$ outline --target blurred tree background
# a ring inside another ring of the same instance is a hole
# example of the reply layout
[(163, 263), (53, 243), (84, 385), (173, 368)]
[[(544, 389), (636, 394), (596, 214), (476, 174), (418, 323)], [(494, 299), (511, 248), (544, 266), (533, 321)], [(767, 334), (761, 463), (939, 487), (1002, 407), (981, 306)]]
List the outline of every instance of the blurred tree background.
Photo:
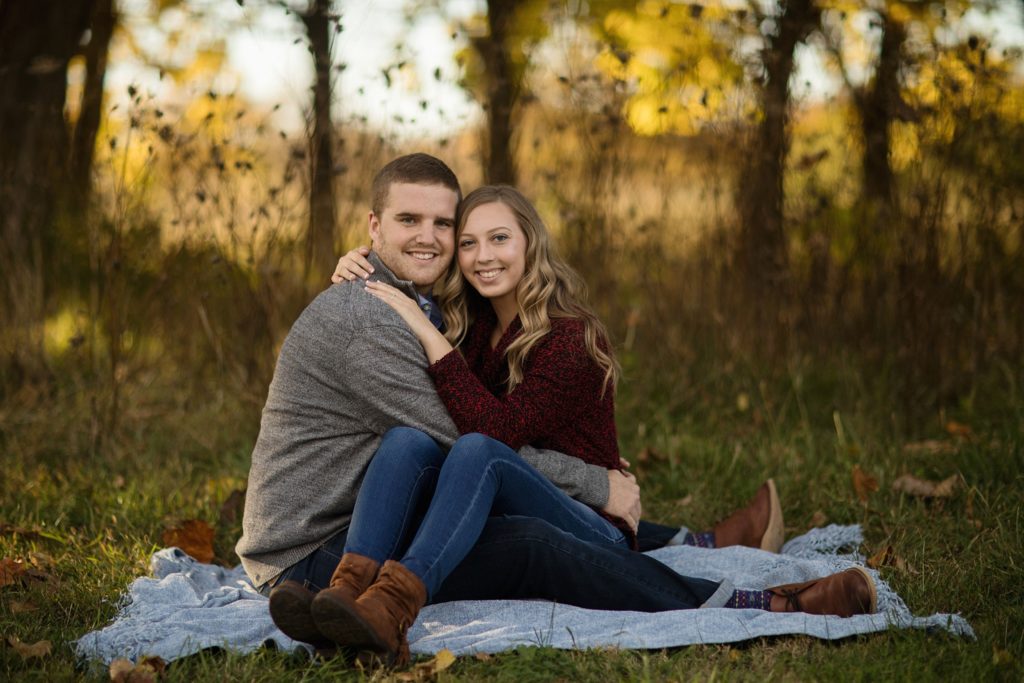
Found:
[[(399, 126), (449, 106), (426, 95), (407, 111), (375, 119), (338, 92), (351, 69), (337, 54), (353, 30), (345, 25), (350, 3), (334, 0), (36, 0), (0, 0), (0, 269), (5, 283), (0, 301), (0, 434), (8, 451), (45, 457), (118, 452), (130, 431), (146, 430), (154, 418), (208, 411), (252, 440), (278, 348), (296, 315), (325, 285), (337, 255), (364, 241), (371, 173), (396, 154), (423, 149), (447, 159), (469, 189), (483, 181), (515, 183), (537, 202), (564, 251), (585, 277), (628, 369), (626, 382), (672, 377), (663, 398), (700, 386), (704, 400), (716, 390), (699, 380), (745, 366), (766, 377), (839, 373), (880, 399), (879, 410), (898, 432), (917, 433), (937, 413), (1015, 399), (1024, 366), (1024, 77), (1021, 46), (995, 35), (1008, 16), (1020, 26), (1020, 2), (941, 0), (507, 1), (407, 0), (393, 17), (402, 26), (391, 63), (380, 66), (376, 85), (410, 96), (424, 85), (411, 48), (424, 21), (447, 27), (452, 63), (425, 76), (462, 89), (475, 114), (438, 132)], [(232, 34), (250, 32), (269, 17), (307, 51), (312, 80), (281, 91), (301, 101), (306, 128), (286, 129), (278, 107), (248, 102), (227, 57)], [(23, 429), (39, 411), (61, 414), (52, 451), (29, 445)], [(133, 64), (142, 75), (125, 87), (107, 77), (118, 65)], [(813, 64), (828, 87), (800, 82), (800, 60)]]

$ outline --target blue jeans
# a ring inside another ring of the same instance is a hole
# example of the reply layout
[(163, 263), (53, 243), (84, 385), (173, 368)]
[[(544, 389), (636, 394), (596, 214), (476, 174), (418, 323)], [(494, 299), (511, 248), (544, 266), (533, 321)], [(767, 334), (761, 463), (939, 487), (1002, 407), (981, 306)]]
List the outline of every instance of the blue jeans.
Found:
[[(650, 612), (724, 605), (733, 590), (730, 585), (681, 575), (657, 560), (627, 548), (624, 544), (586, 542), (546, 521), (529, 516), (511, 515), (487, 518), (475, 544), (429, 599), (432, 604), (457, 600), (510, 599), (544, 599), (591, 609), (644, 611)], [(315, 591), (325, 588), (347, 544), (349, 530), (342, 531), (305, 558), (285, 570), (274, 583), (288, 579), (296, 580)], [(423, 487), (420, 494), (430, 497), (428, 481), (416, 468), (439, 469), (439, 461), (409, 459), (408, 472), (391, 480), (396, 487)], [(637, 536), (642, 550), (663, 546), (679, 529), (641, 521)], [(355, 508), (372, 507), (373, 500), (364, 481)], [(416, 528), (423, 501), (418, 501), (404, 511), (413, 521), (405, 526)], [(394, 559), (401, 552), (396, 548), (388, 559)], [(408, 527), (398, 536), (408, 536)], [(269, 594), (270, 585), (260, 589)]]
[(389, 430), (366, 472), (354, 512), (345, 550), (367, 556), (381, 562), (394, 557), (416, 518), (415, 508), (430, 489), (439, 463), (432, 500), (409, 546), (399, 561), (423, 580), (429, 596), (435, 595), (444, 581), (477, 542), (489, 516), (512, 515), (539, 518), (584, 541), (601, 544), (625, 544), (623, 533), (591, 508), (569, 497), (503, 443), (479, 434), (469, 434), (458, 439), (446, 457), (429, 435), (404, 427)]

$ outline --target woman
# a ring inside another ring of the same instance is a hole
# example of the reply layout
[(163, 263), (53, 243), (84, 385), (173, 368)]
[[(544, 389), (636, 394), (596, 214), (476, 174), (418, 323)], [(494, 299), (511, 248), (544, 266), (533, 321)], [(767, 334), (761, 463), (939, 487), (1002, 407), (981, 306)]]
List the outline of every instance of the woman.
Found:
[[(582, 301), (582, 282), (552, 251), (546, 228), (529, 200), (508, 186), (485, 186), (469, 194), (460, 206), (456, 242), (458, 269), (451, 268), (439, 295), (447, 332), (440, 334), (415, 301), (388, 285), (368, 281), (365, 289), (400, 314), (423, 345), (438, 392), (463, 436), (446, 455), (426, 436), (407, 428), (389, 431), (368, 470), (354, 512), (345, 551), (329, 587), (314, 598), (311, 613), (321, 633), (335, 643), (381, 654), (389, 663), (408, 656), (404, 633), (422, 606), (475, 543), (488, 515), (522, 515), (540, 518), (584, 540), (596, 543), (634, 544), (638, 517), (611, 519), (567, 496), (517, 456), (514, 449), (526, 444), (553, 449), (611, 469), (621, 468), (614, 423), (613, 391), (618, 372), (603, 325)], [(874, 586), (866, 572), (852, 570), (823, 580), (762, 591), (735, 591), (725, 606), (789, 611), (796, 609), (844, 615), (875, 610)], [(417, 505), (431, 487), (423, 482), (438, 476), (430, 505), (414, 534)], [(755, 540), (781, 544), (781, 513)], [(760, 504), (778, 507), (771, 483)], [(350, 255), (350, 272), (363, 269), (358, 259)]]

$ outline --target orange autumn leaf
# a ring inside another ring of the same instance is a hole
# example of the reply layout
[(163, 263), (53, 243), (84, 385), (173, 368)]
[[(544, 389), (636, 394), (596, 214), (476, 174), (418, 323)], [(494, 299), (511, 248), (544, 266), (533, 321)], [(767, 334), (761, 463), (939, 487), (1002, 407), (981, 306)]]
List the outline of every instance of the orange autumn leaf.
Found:
[(877, 478), (863, 471), (858, 464), (853, 466), (852, 473), (852, 478), (854, 490), (860, 502), (866, 503), (870, 494), (878, 490), (879, 486)]
[(21, 560), (8, 557), (5, 557), (0, 560), (0, 588), (12, 585), (19, 584), (23, 579), (29, 567)]
[(913, 496), (927, 498), (950, 498), (955, 494), (960, 482), (960, 475), (954, 474), (940, 482), (936, 482), (919, 478), (909, 474), (903, 474), (892, 483), (892, 489), (897, 492), (901, 492)]
[(827, 515), (821, 510), (816, 510), (813, 514), (810, 521), (810, 527), (813, 528), (823, 527), (828, 521)]
[(955, 437), (962, 438), (968, 438), (972, 436), (973, 432), (972, 428), (968, 425), (951, 420), (946, 423), (945, 428), (948, 434)]
[(904, 453), (915, 454), (939, 455), (952, 454), (958, 453), (958, 448), (956, 444), (948, 441), (932, 440), (909, 443), (904, 445), (903, 449)]
[(52, 649), (50, 641), (46, 640), (42, 640), (32, 644), (23, 643), (17, 636), (9, 636), (7, 639), (8, 644), (25, 660), (43, 658), (49, 655)]
[(201, 520), (186, 520), (165, 529), (162, 536), (162, 541), (165, 546), (176, 546), (200, 562), (207, 563), (212, 562), (214, 555), (213, 546), (214, 530), (209, 524)]

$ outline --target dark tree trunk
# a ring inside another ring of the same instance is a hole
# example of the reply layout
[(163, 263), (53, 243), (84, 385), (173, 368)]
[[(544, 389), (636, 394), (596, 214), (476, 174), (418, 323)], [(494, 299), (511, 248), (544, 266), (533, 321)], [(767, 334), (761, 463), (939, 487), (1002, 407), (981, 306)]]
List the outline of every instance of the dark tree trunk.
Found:
[(311, 272), (317, 277), (328, 277), (333, 268), (335, 258), (336, 206), (333, 183), (333, 140), (334, 136), (331, 112), (331, 99), (330, 0), (313, 0), (307, 14), (302, 16), (310, 42), (315, 69), (314, 96), (310, 142), (311, 182), (309, 221), (306, 238), (305, 265), (308, 276)]
[(512, 113), (520, 85), (508, 47), (509, 34), (516, 4), (509, 0), (489, 0), (487, 16), (490, 36), (481, 43), (480, 50), (485, 62), (487, 74), (488, 152), (486, 171), (486, 182), (516, 184), (515, 164), (512, 152)]
[(43, 373), (42, 324), (45, 313), (45, 262), (52, 247), (55, 210), (66, 187), (68, 136), (64, 114), (68, 62), (78, 50), (80, 38), (88, 25), (93, 0), (39, 0), (35, 2), (0, 0), (0, 189), (0, 267), (4, 282), (0, 303), (0, 352), (3, 356), (1, 370), (12, 373), (15, 380)]
[(101, 120), (105, 74), (107, 69), (109, 46), (117, 18), (114, 0), (96, 0), (90, 24), (91, 38), (85, 49), (86, 72), (80, 112), (72, 140), (69, 173), (75, 201), (81, 206), (87, 204), (91, 192), (92, 168), (96, 139)]
[(865, 145), (863, 168), (863, 187), (866, 200), (881, 207), (889, 207), (893, 200), (893, 175), (890, 160), (890, 130), (900, 99), (899, 73), (901, 66), (901, 50), (906, 37), (905, 29), (901, 23), (893, 19), (888, 13), (884, 13), (882, 42), (875, 78), (871, 89), (860, 99), (862, 131)]
[(812, 0), (785, 0), (781, 3), (777, 34), (768, 38), (764, 54), (764, 81), (759, 92), (763, 117), (754, 137), (749, 164), (738, 189), (742, 223), (739, 248), (740, 262), (753, 294), (759, 299), (775, 299), (786, 274), (788, 260), (783, 218), (783, 185), (784, 167), (789, 145), (787, 126), (789, 115), (789, 81), (794, 68), (794, 49), (818, 23), (820, 11)]

